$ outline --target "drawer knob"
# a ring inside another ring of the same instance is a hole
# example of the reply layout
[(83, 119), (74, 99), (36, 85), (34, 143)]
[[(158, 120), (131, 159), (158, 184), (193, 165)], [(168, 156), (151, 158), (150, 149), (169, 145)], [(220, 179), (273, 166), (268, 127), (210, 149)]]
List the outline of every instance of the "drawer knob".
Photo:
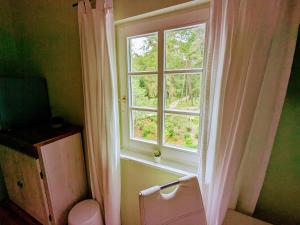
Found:
[(17, 184), (20, 188), (23, 188), (24, 185), (22, 181), (18, 181)]

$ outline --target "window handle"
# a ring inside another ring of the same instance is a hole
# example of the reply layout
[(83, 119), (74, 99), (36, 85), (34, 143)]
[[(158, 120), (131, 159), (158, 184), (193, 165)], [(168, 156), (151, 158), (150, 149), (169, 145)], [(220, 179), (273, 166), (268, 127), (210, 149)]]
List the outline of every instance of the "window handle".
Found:
[(127, 99), (127, 96), (122, 96), (121, 99), (122, 102), (125, 103), (126, 103)]

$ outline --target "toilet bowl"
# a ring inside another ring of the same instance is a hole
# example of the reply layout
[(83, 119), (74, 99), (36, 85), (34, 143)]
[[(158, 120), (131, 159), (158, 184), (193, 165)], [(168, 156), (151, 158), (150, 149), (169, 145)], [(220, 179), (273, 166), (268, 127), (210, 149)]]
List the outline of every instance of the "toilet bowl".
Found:
[(102, 221), (101, 217), (100, 208), (98, 202), (94, 200), (90, 199), (89, 200), (85, 200), (80, 202), (73, 207), (69, 213), (68, 218), (68, 225), (102, 225)]

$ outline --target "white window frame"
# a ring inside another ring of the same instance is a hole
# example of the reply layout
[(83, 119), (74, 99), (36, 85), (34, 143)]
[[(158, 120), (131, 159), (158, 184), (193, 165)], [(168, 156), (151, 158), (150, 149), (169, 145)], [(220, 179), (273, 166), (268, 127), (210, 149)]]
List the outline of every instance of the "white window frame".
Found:
[[(165, 30), (169, 30), (184, 27), (188, 27), (206, 22), (206, 30), (205, 37), (207, 40), (208, 29), (209, 5), (202, 5), (166, 14), (117, 25), (116, 27), (117, 39), (118, 75), (119, 81), (119, 97), (121, 125), (121, 150), (124, 151), (152, 157), (155, 150), (160, 149), (162, 153), (162, 160), (169, 161), (174, 164), (178, 164), (196, 168), (199, 163), (200, 148), (201, 144), (198, 147), (197, 152), (186, 149), (178, 148), (171, 145), (163, 145), (163, 125), (162, 123), (163, 119), (159, 119), (163, 114), (163, 97), (165, 90), (163, 89), (165, 73), (162, 56), (164, 58), (164, 34)], [(149, 141), (139, 141), (130, 137), (130, 128), (131, 124), (130, 119), (130, 111), (129, 107), (130, 95), (129, 81), (128, 76), (129, 68), (127, 67), (129, 60), (127, 56), (127, 51), (128, 45), (127, 38), (134, 36), (142, 36), (152, 33), (158, 33), (158, 70), (154, 72), (138, 72), (139, 75), (146, 74), (157, 74), (158, 78), (158, 92), (158, 105), (157, 109), (158, 123), (158, 137), (157, 144), (154, 144)], [(202, 124), (202, 116), (201, 116), (203, 107), (200, 107), (200, 124)], [(205, 92), (203, 89), (201, 95), (202, 100)], [(205, 39), (205, 54), (206, 52), (207, 42)], [(205, 70), (203, 75), (202, 80), (205, 75)], [(201, 137), (201, 133), (199, 133), (199, 138)], [(204, 58), (204, 66), (205, 64), (205, 57)], [(201, 125), (199, 128), (202, 131)]]

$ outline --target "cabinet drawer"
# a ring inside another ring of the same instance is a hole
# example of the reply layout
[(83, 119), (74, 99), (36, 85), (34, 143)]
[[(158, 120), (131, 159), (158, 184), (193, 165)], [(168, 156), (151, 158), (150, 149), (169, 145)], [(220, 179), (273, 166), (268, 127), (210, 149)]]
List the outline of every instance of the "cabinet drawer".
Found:
[(45, 193), (42, 181), (40, 175), (40, 169), (39, 160), (16, 151), (7, 147), (0, 146), (0, 161), (6, 186), (10, 200), (14, 202), (31, 215), (43, 224), (48, 224), (48, 206), (47, 208)]

